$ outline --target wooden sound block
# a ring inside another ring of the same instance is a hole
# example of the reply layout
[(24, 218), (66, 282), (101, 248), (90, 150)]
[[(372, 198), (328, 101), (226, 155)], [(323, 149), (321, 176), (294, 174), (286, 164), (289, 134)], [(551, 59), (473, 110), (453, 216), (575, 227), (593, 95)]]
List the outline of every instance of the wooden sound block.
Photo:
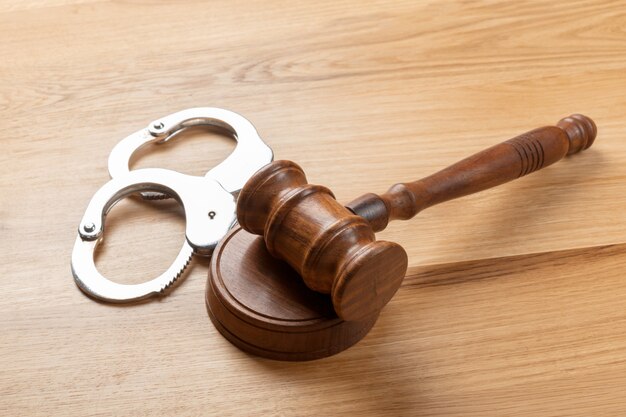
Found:
[(330, 296), (309, 290), (300, 277), (288, 264), (273, 257), (268, 253), (262, 237), (254, 235), (236, 227), (222, 240), (213, 253), (206, 291), (207, 312), (214, 325), (225, 338), (244, 351), (264, 357), (278, 360), (299, 361), (322, 358), (341, 352), (362, 339), (376, 322), (378, 312), (361, 321), (343, 321), (335, 314)]

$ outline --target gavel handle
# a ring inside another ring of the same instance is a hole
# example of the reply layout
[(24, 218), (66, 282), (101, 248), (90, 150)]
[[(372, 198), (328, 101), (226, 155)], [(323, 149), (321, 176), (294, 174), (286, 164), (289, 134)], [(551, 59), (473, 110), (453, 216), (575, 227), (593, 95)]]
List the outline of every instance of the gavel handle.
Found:
[(390, 220), (411, 218), (427, 207), (484, 190), (510, 181), (551, 165), (567, 155), (573, 154), (590, 147), (596, 136), (597, 130), (593, 121), (586, 116), (575, 114), (558, 121), (557, 126), (549, 126), (536, 129), (482, 151), (456, 163), (432, 175), (410, 183), (400, 183), (393, 186), (384, 194), (380, 195), (369, 193), (355, 199), (346, 206), (351, 211), (369, 221), (375, 231), (383, 230)]

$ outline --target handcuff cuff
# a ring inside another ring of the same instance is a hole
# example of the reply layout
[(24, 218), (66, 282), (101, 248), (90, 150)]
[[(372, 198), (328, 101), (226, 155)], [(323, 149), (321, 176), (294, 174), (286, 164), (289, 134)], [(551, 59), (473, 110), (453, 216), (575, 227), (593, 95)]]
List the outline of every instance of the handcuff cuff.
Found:
[[(235, 112), (211, 107), (188, 109), (171, 114), (150, 123), (148, 127), (131, 134), (116, 145), (109, 156), (108, 167), (111, 179), (94, 194), (80, 223), (71, 259), (72, 272), (77, 286), (89, 296), (104, 301), (118, 303), (137, 301), (165, 293), (182, 275), (194, 254), (209, 256), (219, 241), (236, 222), (236, 196), (247, 180), (259, 169), (273, 160), (272, 149), (263, 142), (251, 122)], [(122, 284), (111, 281), (99, 273), (95, 265), (94, 255), (97, 247), (103, 240), (105, 219), (110, 209), (123, 198), (138, 191), (144, 199), (174, 198), (182, 205), (186, 217), (185, 240), (179, 253), (168, 269), (159, 276), (141, 284)], [(203, 177), (186, 175), (172, 170), (153, 168), (130, 170), (129, 165), (132, 155), (144, 145), (165, 143), (186, 129), (194, 126), (209, 126), (222, 128), (231, 133), (237, 142), (236, 148), (225, 160), (207, 172)]]

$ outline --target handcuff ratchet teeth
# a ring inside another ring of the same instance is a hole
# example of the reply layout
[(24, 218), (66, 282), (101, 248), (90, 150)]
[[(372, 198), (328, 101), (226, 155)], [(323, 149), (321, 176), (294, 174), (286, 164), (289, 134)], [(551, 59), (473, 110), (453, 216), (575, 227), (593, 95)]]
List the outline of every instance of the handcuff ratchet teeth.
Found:
[[(227, 110), (207, 107), (183, 110), (155, 121), (145, 128), (129, 136), (116, 145), (109, 158), (109, 171), (112, 178), (94, 194), (79, 226), (71, 261), (73, 275), (76, 283), (83, 292), (97, 299), (116, 303), (136, 301), (163, 293), (175, 283), (182, 274), (194, 253), (206, 256), (210, 255), (218, 242), (236, 222), (236, 195), (251, 175), (273, 159), (272, 150), (262, 141), (251, 122), (236, 113)], [(96, 248), (103, 238), (105, 219), (108, 212), (117, 202), (129, 195), (139, 192), (148, 199), (173, 197), (180, 203), (185, 211), (186, 225), (185, 240), (179, 253), (172, 264), (164, 273), (149, 281), (139, 284), (120, 284), (109, 280), (100, 274), (95, 266), (94, 255)], [(129, 171), (129, 163), (133, 153), (145, 144), (166, 142), (186, 128), (199, 125), (220, 127), (232, 133), (237, 142), (235, 150), (222, 162), (211, 170), (203, 177), (192, 176), (165, 169), (151, 168)]]

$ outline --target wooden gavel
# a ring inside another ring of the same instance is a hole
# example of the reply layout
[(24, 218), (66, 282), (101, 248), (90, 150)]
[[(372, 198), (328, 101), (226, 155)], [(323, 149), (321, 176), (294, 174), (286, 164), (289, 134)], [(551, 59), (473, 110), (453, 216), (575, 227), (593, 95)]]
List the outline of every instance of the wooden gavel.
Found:
[(331, 294), (333, 306), (338, 316), (347, 321), (362, 320), (385, 306), (399, 288), (407, 270), (407, 254), (399, 244), (385, 241), (376, 241), (374, 232), (383, 230), (390, 220), (411, 218), (424, 209), (439, 203), (497, 186), (555, 163), (566, 155), (573, 154), (590, 147), (596, 136), (596, 126), (590, 118), (576, 114), (560, 120), (557, 125), (536, 129), (482, 151), (421, 180), (393, 185), (384, 195), (366, 194), (354, 200), (345, 207), (336, 201), (332, 192), (326, 187), (309, 184), (302, 169), (291, 161), (276, 161), (259, 170), (246, 184), (239, 195), (237, 213), (239, 224), (248, 232), (263, 236), (269, 253), (285, 261), (299, 273), (308, 287), (315, 291)]

